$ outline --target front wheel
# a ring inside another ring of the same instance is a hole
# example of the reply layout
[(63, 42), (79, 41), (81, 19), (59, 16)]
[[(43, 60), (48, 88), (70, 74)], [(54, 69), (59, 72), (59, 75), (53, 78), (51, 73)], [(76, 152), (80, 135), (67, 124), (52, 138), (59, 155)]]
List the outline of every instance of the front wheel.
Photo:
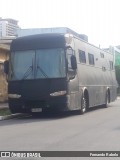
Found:
[(81, 99), (81, 114), (84, 114), (86, 112), (87, 108), (87, 100), (85, 96), (83, 95)]
[(26, 111), (21, 108), (22, 107), (18, 108), (16, 107), (18, 106), (11, 106), (10, 104), (9, 109), (12, 114), (21, 113), (26, 113)]
[(9, 105), (9, 109), (12, 114), (18, 113), (18, 110), (14, 108), (17, 108), (14, 106)]

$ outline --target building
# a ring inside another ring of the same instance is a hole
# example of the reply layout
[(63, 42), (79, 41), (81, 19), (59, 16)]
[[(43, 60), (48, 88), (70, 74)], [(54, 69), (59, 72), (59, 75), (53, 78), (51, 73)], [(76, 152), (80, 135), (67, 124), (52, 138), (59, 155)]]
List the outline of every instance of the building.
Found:
[(67, 33), (72, 34), (88, 42), (88, 36), (84, 34), (79, 34), (72, 30), (66, 27), (57, 27), (53, 28), (35, 28), (21, 29), (19, 28), (16, 33), (16, 36), (19, 37), (30, 35), (40, 34), (49, 33)]
[(7, 88), (6, 74), (4, 72), (4, 61), (9, 59), (10, 45), (13, 39), (16, 38), (16, 32), (18, 28), (19, 30), (18, 21), (10, 18), (4, 19), (0, 18), (0, 102), (3, 102), (7, 100), (8, 99)]
[(118, 84), (119, 85), (117, 90), (117, 94), (120, 95), (120, 45), (118, 46), (110, 46), (109, 48), (103, 49), (105, 50), (112, 53), (114, 56), (114, 64), (116, 73), (116, 77)]
[(12, 41), (15, 37), (3, 37), (5, 38), (1, 38), (0, 41), (0, 102), (2, 102), (7, 101), (8, 97), (7, 90), (7, 83), (6, 78), (7, 78), (5, 73), (4, 72), (4, 61), (9, 59), (10, 45)]
[(4, 102), (7, 101), (8, 97), (8, 93), (7, 89), (8, 91), (7, 87), (8, 85), (7, 86), (7, 82), (6, 78), (7, 78), (5, 73), (4, 72), (4, 61), (9, 59), (10, 45), (12, 41), (15, 37), (5, 37), (3, 38), (4, 37), (0, 38), (0, 102)]
[(4, 19), (0, 18), (0, 38), (3, 37), (16, 36), (16, 30), (20, 27), (18, 25), (18, 21), (10, 18)]
[(7, 88), (6, 74), (4, 72), (4, 66), (3, 65), (4, 61), (8, 59), (9, 57), (10, 45), (6, 44), (0, 44), (0, 102), (3, 102), (7, 100), (8, 99)]
[(110, 52), (114, 55), (114, 64), (115, 66), (119, 66), (120, 64), (120, 46), (109, 46), (109, 48), (105, 48), (104, 50)]
[(118, 66), (120, 65), (120, 49), (117, 45), (114, 50), (115, 58), (115, 65)]

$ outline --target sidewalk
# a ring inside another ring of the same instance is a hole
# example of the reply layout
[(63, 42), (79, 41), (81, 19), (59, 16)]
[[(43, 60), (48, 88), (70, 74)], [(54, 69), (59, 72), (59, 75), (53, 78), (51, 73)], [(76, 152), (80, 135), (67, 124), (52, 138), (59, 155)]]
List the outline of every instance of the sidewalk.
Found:
[(8, 103), (7, 102), (5, 103), (0, 103), (0, 112), (2, 112), (2, 109), (6, 109), (7, 110), (4, 114), (0, 116), (0, 121), (10, 119), (15, 118), (22, 115), (21, 113), (11, 114), (11, 113), (8, 109), (7, 111), (8, 107)]

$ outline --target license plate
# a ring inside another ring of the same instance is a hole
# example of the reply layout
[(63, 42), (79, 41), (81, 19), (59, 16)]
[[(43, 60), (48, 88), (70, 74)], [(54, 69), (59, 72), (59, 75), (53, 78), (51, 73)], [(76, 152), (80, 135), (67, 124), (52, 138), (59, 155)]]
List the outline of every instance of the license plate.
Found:
[(42, 112), (42, 108), (32, 108), (32, 110), (30, 111), (35, 112)]

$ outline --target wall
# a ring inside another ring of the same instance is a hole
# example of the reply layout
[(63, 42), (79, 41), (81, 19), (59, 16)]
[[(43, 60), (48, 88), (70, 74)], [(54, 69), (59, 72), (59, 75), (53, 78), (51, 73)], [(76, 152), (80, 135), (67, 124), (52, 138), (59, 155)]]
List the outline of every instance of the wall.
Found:
[(7, 90), (7, 85), (8, 87), (6, 79), (6, 73), (5, 75), (3, 68), (4, 70), (3, 63), (4, 61), (8, 59), (9, 51), (7, 47), (5, 50), (5, 46), (4, 44), (4, 48), (0, 46), (0, 102), (2, 102), (7, 101), (8, 97)]

